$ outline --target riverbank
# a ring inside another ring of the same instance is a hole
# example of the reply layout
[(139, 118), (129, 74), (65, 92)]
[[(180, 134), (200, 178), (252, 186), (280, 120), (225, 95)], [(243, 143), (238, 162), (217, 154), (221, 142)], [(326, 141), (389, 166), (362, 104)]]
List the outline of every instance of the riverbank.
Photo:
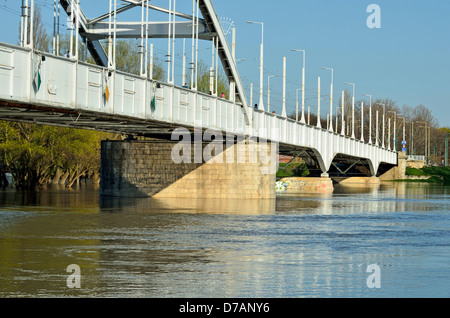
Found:
[(450, 167), (424, 167), (419, 169), (407, 167), (405, 175), (406, 177), (405, 179), (391, 180), (398, 182), (420, 182), (441, 184), (450, 185)]

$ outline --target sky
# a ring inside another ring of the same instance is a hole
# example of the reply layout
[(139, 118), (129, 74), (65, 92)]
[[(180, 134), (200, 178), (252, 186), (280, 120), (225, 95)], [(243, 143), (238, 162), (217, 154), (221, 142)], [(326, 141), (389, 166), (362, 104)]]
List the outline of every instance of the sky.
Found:
[[(310, 106), (312, 112), (316, 112), (318, 77), (321, 77), (321, 101), (322, 113), (326, 112), (330, 94), (331, 72), (321, 67), (333, 68), (333, 80), (334, 110), (337, 106), (343, 89), (352, 91), (352, 87), (344, 82), (355, 83), (355, 100), (368, 100), (363, 94), (369, 94), (376, 98), (390, 98), (400, 107), (407, 105), (413, 107), (422, 104), (429, 108), (441, 126), (450, 126), (450, 20), (448, 16), (450, 9), (450, 0), (419, 1), (415, 0), (308, 0), (282, 0), (278, 1), (256, 0), (212, 0), (218, 17), (223, 19), (226, 28), (231, 22), (236, 29), (236, 54), (238, 69), (246, 91), (247, 99), (250, 100), (250, 83), (253, 83), (253, 103), (259, 102), (259, 60), (261, 37), (261, 25), (245, 23), (249, 21), (264, 22), (264, 104), (267, 105), (267, 79), (269, 75), (282, 75), (284, 56), (287, 62), (287, 114), (294, 112), (297, 93), (301, 104), (301, 80), (302, 54), (291, 49), (306, 49), (306, 106)], [(0, 0), (0, 41), (15, 44), (19, 36), (19, 18), (21, 0)], [(108, 12), (109, 0), (80, 0), (80, 5), (89, 19)], [(282, 77), (270, 79), (271, 99), (271, 109), (281, 114), (282, 94)], [(35, 0), (36, 4), (41, 5), (47, 31), (51, 34), (53, 26), (53, 0)], [(373, 12), (366, 12), (370, 4), (376, 4), (380, 9), (380, 28), (369, 28), (366, 21)], [(181, 84), (183, 40), (176, 41), (176, 78)], [(155, 54), (160, 55), (161, 64), (167, 51), (167, 40), (154, 40)], [(201, 58), (211, 64), (211, 44), (203, 41), (200, 45)], [(177, 0), (177, 11), (192, 14), (192, 0)], [(141, 10), (137, 9), (120, 18), (139, 21)], [(168, 0), (152, 0), (153, 5), (168, 7)], [(186, 40), (186, 54), (190, 60), (190, 40)], [(166, 17), (155, 14), (154, 19), (166, 21)], [(231, 46), (231, 33), (228, 37)]]

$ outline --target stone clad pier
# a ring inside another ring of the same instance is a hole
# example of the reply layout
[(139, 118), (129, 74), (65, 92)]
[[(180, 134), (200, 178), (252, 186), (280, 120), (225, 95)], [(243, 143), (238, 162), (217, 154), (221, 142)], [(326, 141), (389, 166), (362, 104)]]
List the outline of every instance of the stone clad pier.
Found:
[[(201, 162), (192, 160), (185, 162), (175, 163), (172, 157), (173, 152), (178, 142), (162, 140), (140, 141), (109, 141), (102, 141), (101, 154), (101, 178), (100, 187), (102, 195), (125, 197), (153, 197), (228, 198), (275, 199), (275, 179), (276, 169), (270, 166), (273, 162), (264, 162), (252, 159), (251, 155), (255, 150), (271, 154), (271, 143), (250, 143), (246, 140), (232, 145), (208, 161), (201, 157)], [(191, 144), (191, 158), (194, 159), (194, 144)], [(201, 148), (203, 154), (207, 145), (203, 143)]]

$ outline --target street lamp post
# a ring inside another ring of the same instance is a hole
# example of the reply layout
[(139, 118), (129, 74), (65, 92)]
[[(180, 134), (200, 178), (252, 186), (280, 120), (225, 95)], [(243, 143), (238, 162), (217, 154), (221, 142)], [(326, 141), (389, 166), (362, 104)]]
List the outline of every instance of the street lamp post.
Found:
[(310, 125), (310, 106), (308, 106), (308, 113), (307, 120), (307, 124)]
[(352, 103), (352, 134), (351, 138), (355, 139), (355, 122), (354, 113), (355, 91), (355, 83), (347, 83), (347, 82), (343, 84), (351, 85), (353, 86)]
[(364, 111), (364, 104), (365, 103), (361, 102), (361, 141), (364, 142), (364, 137), (363, 132), (364, 126), (363, 122), (364, 116), (363, 117)]
[(264, 110), (263, 101), (263, 62), (264, 42), (264, 22), (247, 21), (247, 23), (256, 24), (260, 24), (262, 28), (262, 38), (260, 48), (260, 95), (258, 109), (263, 110)]
[(296, 91), (296, 121), (298, 121), (298, 103), (299, 105), (298, 100), (298, 91), (302, 89), (301, 88), (297, 88)]
[(321, 128), (320, 111), (320, 100), (321, 96), (320, 87), (320, 75), (318, 78), (318, 100), (317, 117), (317, 122), (316, 126), (319, 128)]
[(389, 114), (390, 112), (394, 114), (394, 123), (393, 132), (394, 130), (393, 137), (393, 144), (394, 142), (393, 150), (396, 151), (396, 123), (397, 113), (394, 111), (388, 111)]
[(250, 104), (252, 108), (253, 106), (253, 83), (250, 83)]
[(268, 106), (267, 104), (268, 110), (266, 111), (270, 112), (270, 78), (273, 77), (280, 77), (277, 75), (269, 75), (268, 78), (268, 90), (267, 94), (268, 96), (267, 95), (268, 102)]
[(391, 125), (391, 118), (388, 118), (388, 150), (391, 150), (390, 143), (390, 137), (391, 129), (390, 131)]
[(286, 57), (283, 57), (283, 89), (282, 106), (282, 113), (281, 115), (286, 118), (287, 117), (286, 110)]
[(368, 96), (370, 98), (369, 107), (369, 142), (367, 143), (372, 144), (372, 95), (365, 94), (362, 96)]
[(400, 116), (397, 118), (402, 119), (403, 119), (403, 130), (402, 147), (402, 151), (406, 153), (406, 126), (405, 128), (406, 124), (406, 118), (404, 117), (400, 117)]
[[(302, 76), (302, 107), (301, 120), (299, 120), (303, 123), (305, 123), (305, 114), (304, 116), (305, 108), (305, 67), (306, 69), (305, 61), (306, 50), (295, 49), (290, 50), (293, 51), (302, 52), (303, 57)], [(296, 119), (298, 122), (298, 110), (297, 108), (296, 115)]]
[(379, 103), (377, 104), (383, 106), (383, 118), (382, 135), (382, 147), (385, 148), (385, 112), (386, 114), (385, 107), (387, 105)]
[(341, 129), (341, 133), (344, 137), (346, 132), (345, 125), (345, 115), (344, 117), (345, 109), (345, 91), (342, 91), (341, 106), (341, 117), (342, 123), (341, 121), (342, 126)]
[(449, 150), (448, 145), (449, 136), (447, 133), (445, 144), (445, 163), (444, 161), (445, 166), (448, 166), (448, 148)]
[(343, 109), (339, 106), (337, 107), (336, 108), (336, 120), (335, 118), (336, 122), (335, 124), (336, 128), (336, 134), (338, 131), (338, 110), (341, 109)]
[(428, 136), (427, 129), (428, 131), (427, 127), (427, 123), (425, 122), (418, 122), (416, 123), (423, 124), (424, 124), (425, 134), (425, 139), (424, 154), (425, 160), (425, 164), (426, 166), (428, 161), (427, 154), (427, 134)]
[(428, 159), (429, 157), (431, 162), (431, 126), (428, 126), (428, 134), (427, 138), (428, 142)]
[(379, 121), (378, 110), (376, 110), (376, 131), (375, 142), (375, 146), (379, 146)]
[(330, 96), (330, 121), (329, 130), (332, 131), (333, 131), (332, 119), (333, 113), (333, 77), (334, 77), (333, 72), (334, 74), (334, 69), (332, 68), (326, 67), (322, 67), (322, 69), (332, 70), (331, 71), (331, 79)]

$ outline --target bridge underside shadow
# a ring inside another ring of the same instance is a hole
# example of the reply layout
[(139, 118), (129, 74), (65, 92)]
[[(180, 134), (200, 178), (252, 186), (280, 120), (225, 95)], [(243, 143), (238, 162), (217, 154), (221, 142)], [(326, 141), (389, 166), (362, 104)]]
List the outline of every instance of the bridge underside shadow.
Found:
[(280, 145), (280, 154), (286, 155), (292, 158), (287, 164), (288, 165), (297, 158), (301, 158), (306, 165), (309, 173), (307, 177), (313, 178), (317, 178), (326, 176), (332, 179), (334, 183), (339, 183), (346, 180), (360, 182), (362, 179), (365, 183), (368, 179), (372, 182), (380, 176), (384, 174), (396, 165), (388, 164), (381, 162), (376, 168), (369, 159), (354, 157), (342, 154), (337, 154), (333, 159), (328, 170), (324, 171), (320, 156), (313, 149), (305, 148), (294, 149)]
[(339, 154), (334, 157), (329, 169), (325, 171), (321, 168), (320, 161), (321, 160), (313, 149), (305, 148), (300, 148), (293, 150), (289, 147), (280, 145), (280, 154), (286, 155), (292, 157), (292, 162), (296, 158), (301, 158), (306, 165), (309, 171), (309, 177), (319, 177), (323, 176), (323, 173), (328, 173), (329, 177), (352, 177), (356, 176), (361, 177), (365, 176), (369, 177), (373, 175), (371, 169), (369, 160)]
[(371, 164), (369, 160), (342, 155), (337, 155), (333, 160), (333, 161), (328, 172), (330, 176), (336, 178), (341, 177), (370, 177), (374, 175), (371, 170)]

